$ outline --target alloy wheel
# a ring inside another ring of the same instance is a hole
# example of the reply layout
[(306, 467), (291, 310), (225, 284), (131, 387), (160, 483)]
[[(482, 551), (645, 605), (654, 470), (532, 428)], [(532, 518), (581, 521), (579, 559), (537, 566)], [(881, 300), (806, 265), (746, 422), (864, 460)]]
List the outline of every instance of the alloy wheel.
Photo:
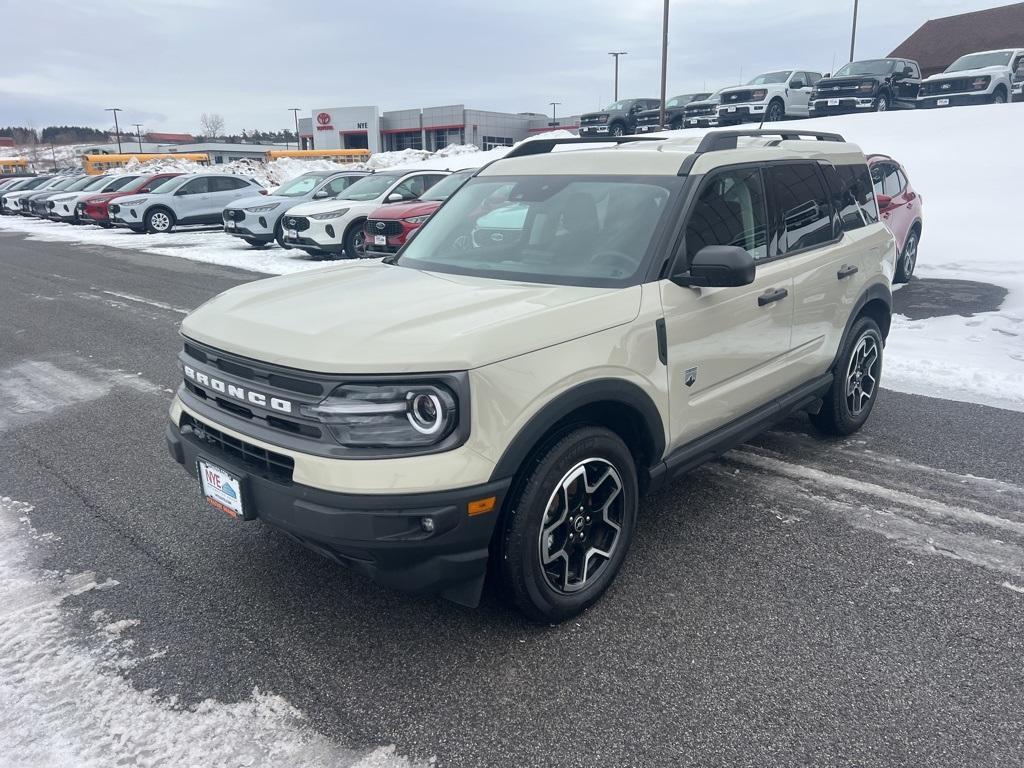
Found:
[(590, 458), (580, 462), (565, 473), (549, 497), (540, 528), (538, 551), (541, 566), (549, 586), (560, 593), (575, 593), (588, 586), (603, 572), (619, 545), (625, 510), (622, 477), (614, 465), (602, 458)]
[(850, 359), (846, 377), (846, 401), (850, 414), (854, 417), (859, 416), (869, 404), (877, 391), (880, 361), (878, 342), (874, 334), (865, 333), (858, 342)]
[(881, 112), (886, 112), (888, 108), (888, 102), (886, 96), (880, 96), (878, 99), (876, 111)]
[(167, 214), (158, 211), (150, 216), (150, 224), (151, 228), (159, 232), (166, 231), (170, 225), (170, 220)]
[(908, 281), (913, 274), (916, 264), (918, 245), (917, 234), (911, 233), (905, 245), (904, 251), (903, 275)]
[(354, 235), (352, 240), (354, 253), (355, 257), (362, 258), (366, 255), (366, 246), (365, 235), (360, 231)]

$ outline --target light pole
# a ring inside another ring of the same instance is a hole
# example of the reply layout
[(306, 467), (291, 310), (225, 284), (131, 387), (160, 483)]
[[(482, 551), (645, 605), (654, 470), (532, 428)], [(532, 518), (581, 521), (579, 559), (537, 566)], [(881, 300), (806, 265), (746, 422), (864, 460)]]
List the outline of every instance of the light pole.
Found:
[(664, 129), (665, 125), (665, 110), (667, 75), (668, 35), (669, 9), (669, 0), (664, 0), (662, 54), (661, 81), (659, 127)]
[(556, 111), (556, 107), (562, 103), (560, 102), (548, 102), (552, 107), (552, 122), (550, 123), (550, 127), (554, 127), (557, 126)]
[(124, 110), (118, 108), (108, 108), (104, 111), (111, 111), (113, 114), (115, 122), (115, 132), (117, 140), (118, 148), (118, 154), (122, 154), (122, 150), (118, 122), (117, 113)]
[(627, 56), (628, 52), (622, 51), (615, 51), (608, 54), (614, 58), (614, 101), (618, 101), (618, 91), (619, 69), (619, 58), (622, 54)]
[(289, 110), (293, 112), (295, 128), (295, 134), (297, 145), (297, 151), (300, 147), (299, 131), (298, 122), (298, 114), (301, 108), (292, 108)]
[(852, 26), (851, 36), (850, 53), (849, 61), (852, 62), (854, 59), (858, 12), (858, 6), (859, 4), (858, 0), (854, 0), (854, 4)]
[(143, 149), (141, 133), (141, 124), (133, 124), (137, 131), (138, 142), (139, 146), (139, 152), (142, 153)]

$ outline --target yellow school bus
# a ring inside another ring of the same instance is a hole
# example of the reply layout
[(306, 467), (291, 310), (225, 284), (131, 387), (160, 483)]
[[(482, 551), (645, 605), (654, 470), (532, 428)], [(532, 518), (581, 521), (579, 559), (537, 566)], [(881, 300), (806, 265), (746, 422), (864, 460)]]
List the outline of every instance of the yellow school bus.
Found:
[(0, 175), (6, 175), (21, 174), (27, 172), (28, 168), (28, 163), (27, 159), (21, 158), (0, 158)]
[(344, 164), (366, 162), (372, 154), (366, 149), (331, 149), (313, 150), (271, 150), (266, 153), (266, 161), (270, 162), (279, 158), (314, 159), (324, 159)]
[(99, 175), (124, 166), (133, 159), (143, 162), (152, 160), (175, 159), (188, 160), (203, 165), (209, 165), (209, 157), (207, 153), (127, 153), (123, 154), (87, 154), (82, 156), (82, 168), (89, 175)]

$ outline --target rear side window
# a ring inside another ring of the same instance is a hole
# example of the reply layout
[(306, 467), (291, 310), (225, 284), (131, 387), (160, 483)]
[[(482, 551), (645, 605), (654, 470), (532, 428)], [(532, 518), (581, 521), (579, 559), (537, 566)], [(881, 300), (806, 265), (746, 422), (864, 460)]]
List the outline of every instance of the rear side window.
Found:
[(768, 257), (766, 237), (766, 213), (764, 189), (761, 172), (757, 169), (737, 169), (717, 174), (704, 186), (688, 220), (685, 239), (687, 258), (692, 259), (694, 255), (704, 247), (712, 245), (725, 245), (741, 247), (751, 253), (755, 260), (762, 260)]
[(248, 187), (249, 185), (243, 178), (217, 177), (211, 177), (209, 180), (209, 191), (213, 192), (230, 191), (236, 190)]
[(897, 167), (891, 163), (878, 163), (872, 166), (871, 173), (873, 186), (876, 195), (883, 194), (891, 197), (899, 195), (905, 185), (901, 180), (901, 175)]
[(851, 183), (843, 179), (836, 167), (829, 164), (822, 164), (821, 169), (826, 181), (836, 215), (834, 225), (834, 234), (837, 238), (842, 231), (850, 231), (865, 226), (865, 222)]
[(878, 221), (877, 205), (870, 172), (866, 164), (857, 165), (839, 165), (834, 168), (857, 202), (866, 223), (870, 224)]
[(769, 174), (774, 204), (773, 237), (776, 255), (789, 253), (826, 244), (835, 239), (832, 226), (831, 205), (816, 164), (812, 163), (789, 163), (770, 167)]

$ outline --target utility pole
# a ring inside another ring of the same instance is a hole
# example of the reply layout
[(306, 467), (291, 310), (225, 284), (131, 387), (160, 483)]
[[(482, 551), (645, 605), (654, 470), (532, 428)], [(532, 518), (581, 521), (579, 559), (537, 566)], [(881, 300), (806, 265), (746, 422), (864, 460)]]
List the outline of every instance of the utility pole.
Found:
[(660, 95), (661, 103), (660, 108), (659, 125), (660, 129), (665, 127), (665, 108), (667, 80), (668, 31), (669, 15), (669, 0), (664, 0), (663, 21), (662, 57), (661, 76), (661, 88)]
[(50, 144), (54, 170), (55, 172), (57, 169), (57, 160), (55, 152), (55, 148), (53, 140), (51, 138)]
[(548, 103), (552, 106), (552, 122), (550, 123), (550, 127), (553, 127), (557, 126), (556, 107), (562, 103), (553, 101)]
[(118, 148), (118, 154), (122, 154), (121, 140), (119, 131), (117, 113), (124, 110), (118, 108), (108, 108), (104, 111), (110, 111), (113, 113), (115, 124), (115, 132), (117, 140)]
[(137, 131), (138, 142), (139, 146), (139, 152), (142, 153), (143, 149), (141, 133), (141, 124), (133, 124)]
[(859, 0), (854, 0), (853, 18), (851, 35), (850, 56), (849, 61), (851, 62), (854, 60), (855, 52), (856, 32), (857, 28), (858, 10)]
[(619, 62), (619, 58), (622, 54), (627, 56), (628, 52), (622, 51), (615, 51), (608, 54), (614, 58), (614, 101), (618, 101)]
[(288, 111), (293, 111), (295, 130), (295, 134), (297, 146), (297, 151), (300, 147), (299, 131), (298, 122), (298, 114), (301, 108), (292, 108)]

